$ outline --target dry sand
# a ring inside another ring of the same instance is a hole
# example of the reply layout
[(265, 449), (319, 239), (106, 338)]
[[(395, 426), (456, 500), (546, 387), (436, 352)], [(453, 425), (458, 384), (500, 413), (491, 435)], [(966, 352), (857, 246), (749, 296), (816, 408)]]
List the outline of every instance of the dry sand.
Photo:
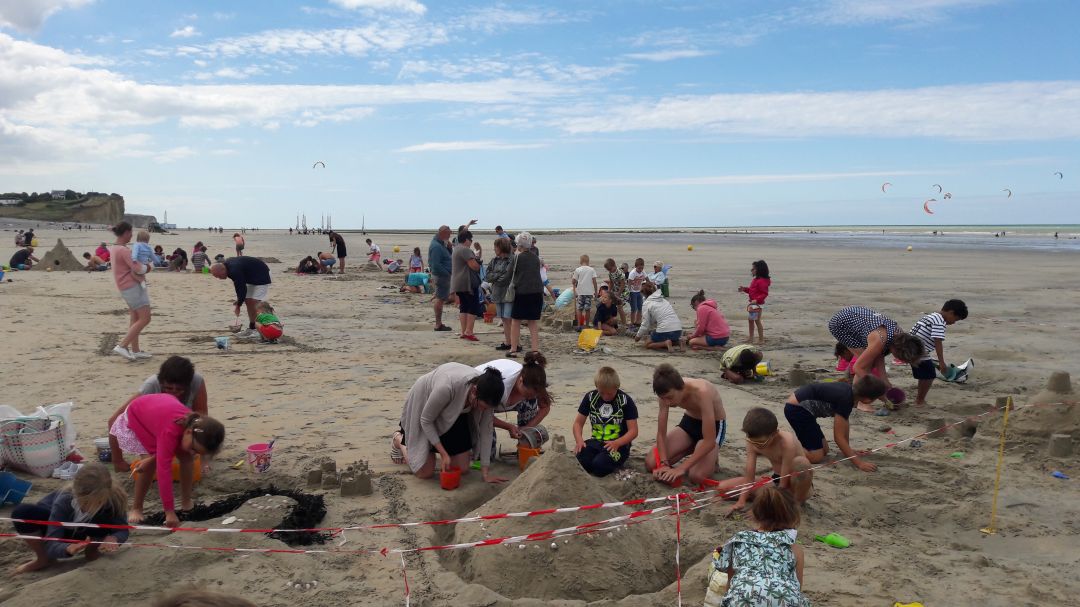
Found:
[[(5, 326), (1, 402), (27, 410), (39, 405), (74, 400), (80, 449), (93, 456), (92, 439), (105, 434), (105, 419), (170, 353), (190, 356), (207, 381), (211, 413), (228, 425), (228, 442), (212, 474), (196, 487), (196, 498), (205, 502), (268, 484), (304, 490), (304, 473), (327, 455), (342, 463), (371, 460), (376, 476), (373, 496), (344, 498), (328, 489), (326, 526), (435, 519), (476, 513), (660, 495), (669, 492), (640, 473), (594, 482), (553, 452), (508, 486), (486, 486), (473, 473), (455, 493), (416, 479), (388, 461), (387, 441), (414, 378), (451, 359), (474, 365), (496, 357), (498, 326), (478, 324), (478, 344), (432, 332), (428, 297), (397, 293), (400, 278), (359, 270), (359, 254), (345, 277), (300, 277), (284, 271), (305, 255), (329, 248), (325, 237), (249, 231), (247, 253), (275, 258), (271, 296), (289, 336), (279, 345), (242, 344), (222, 354), (212, 342), (231, 322), (231, 284), (191, 273), (154, 272), (149, 277), (154, 317), (142, 341), (156, 358), (136, 364), (106, 354), (126, 327), (126, 313), (109, 273), (17, 272), (0, 289)], [(818, 378), (834, 375), (826, 319), (843, 304), (869, 304), (907, 326), (951, 296), (967, 300), (973, 316), (949, 329), (945, 354), (955, 363), (973, 355), (977, 365), (968, 385), (935, 384), (927, 410), (905, 409), (885, 419), (855, 414), (852, 444), (867, 449), (896, 439), (877, 430), (887, 422), (900, 438), (924, 431), (927, 417), (954, 419), (983, 411), (1000, 396), (1012, 394), (1021, 403), (1040, 390), (1055, 368), (1075, 372), (1075, 336), (1080, 333), (1076, 255), (981, 250), (960, 252), (876, 250), (770, 242), (766, 236), (686, 236), (695, 246), (650, 243), (642, 237), (541, 236), (540, 244), (556, 286), (565, 286), (579, 254), (630, 262), (635, 256), (672, 263), (672, 301), (688, 326), (693, 317), (687, 300), (699, 287), (718, 300), (739, 339), (745, 337), (745, 298), (735, 288), (747, 282), (751, 260), (768, 259), (774, 282), (765, 321), (775, 375), (759, 385), (720, 387), (731, 420), (730, 441), (720, 452), (721, 477), (739, 474), (745, 452), (737, 428), (746, 409), (762, 404), (779, 412), (795, 364)], [(820, 471), (799, 533), (807, 554), (805, 590), (816, 604), (858, 607), (919, 600), (928, 606), (1076, 604), (1080, 501), (1075, 482), (1051, 478), (1054, 468), (1080, 478), (1075, 459), (1053, 460), (1046, 455), (1047, 432), (1080, 432), (1075, 408), (1018, 411), (1007, 448), (996, 536), (979, 534), (988, 521), (997, 443), (997, 415), (984, 418), (973, 438), (928, 438), (921, 448), (901, 447), (873, 457), (880, 471), (866, 475), (845, 464)], [(404, 603), (400, 560), (376, 555), (259, 555), (159, 548), (130, 548), (92, 563), (75, 562), (18, 578), (0, 576), (0, 601), (7, 605), (145, 605), (162, 591), (196, 585), (243, 596), (261, 605), (391, 605)], [(414, 605), (577, 605), (603, 597), (597, 604), (674, 605), (674, 519), (668, 518), (588, 540), (576, 537), (553, 551), (548, 541), (523, 548), (488, 547), (462, 554), (425, 553), (406, 557)], [(634, 445), (629, 469), (638, 470), (656, 432), (656, 407), (648, 386), (652, 366), (667, 360), (688, 375), (718, 380), (718, 354), (663, 355), (644, 352), (626, 338), (604, 338), (613, 353), (575, 354), (576, 334), (544, 331), (541, 338), (556, 406), (545, 425), (568, 437), (577, 405), (598, 365), (613, 365), (640, 406), (642, 437)], [(452, 527), (350, 532), (341, 549), (412, 547), (530, 532), (609, 518), (621, 509)], [(707, 553), (747, 523), (697, 512), (683, 518), (684, 601), (700, 605)], [(137, 540), (198, 546), (283, 547), (263, 535), (136, 534)], [(259, 479), (229, 468), (248, 444), (278, 437), (271, 472)], [(206, 240), (212, 254), (231, 250), (231, 236), (196, 231), (152, 238), (168, 250)], [(105, 238), (105, 233), (38, 231), (43, 251), (60, 236), (77, 257)], [(233, 513), (248, 527), (277, 524), (287, 509), (260, 509), (251, 504)], [(388, 256), (393, 246), (426, 248), (431, 235), (374, 235)], [(20, 541), (0, 541), (0, 569), (6, 571), (28, 557)], [(853, 547), (839, 551), (810, 540), (831, 531), (851, 538)], [(903, 367), (891, 369), (897, 384), (912, 393), (915, 382)], [(32, 500), (61, 484), (38, 479)], [(517, 477), (516, 465), (497, 465), (497, 474)], [(353, 253), (361, 253), (361, 236), (346, 235)], [(147, 508), (159, 507), (152, 489)]]

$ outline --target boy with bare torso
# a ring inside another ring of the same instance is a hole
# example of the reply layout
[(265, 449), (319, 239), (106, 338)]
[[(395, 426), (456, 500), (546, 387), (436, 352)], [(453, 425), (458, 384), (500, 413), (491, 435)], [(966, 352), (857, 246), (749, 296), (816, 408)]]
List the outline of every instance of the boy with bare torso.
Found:
[(743, 475), (721, 482), (716, 488), (722, 492), (734, 491), (739, 493), (736, 504), (731, 508), (731, 513), (741, 510), (752, 497), (753, 492), (746, 489), (755, 482), (758, 455), (767, 458), (772, 466), (772, 480), (775, 485), (792, 493), (796, 501), (801, 504), (808, 499), (812, 486), (812, 474), (805, 450), (793, 433), (778, 429), (778, 422), (774, 413), (762, 407), (756, 407), (749, 410), (743, 419), (742, 430), (746, 434), (747, 450), (746, 468)]
[[(700, 484), (717, 470), (718, 447), (723, 444), (726, 433), (726, 413), (717, 387), (707, 380), (695, 378), (684, 378), (670, 364), (661, 364), (653, 372), (653, 391), (657, 395), (660, 407), (658, 417), (657, 443), (651, 457), (646, 457), (646, 467), (656, 479), (677, 486), (685, 475), (692, 483)], [(675, 407), (684, 409), (684, 413), (677, 426), (667, 431), (669, 410)]]

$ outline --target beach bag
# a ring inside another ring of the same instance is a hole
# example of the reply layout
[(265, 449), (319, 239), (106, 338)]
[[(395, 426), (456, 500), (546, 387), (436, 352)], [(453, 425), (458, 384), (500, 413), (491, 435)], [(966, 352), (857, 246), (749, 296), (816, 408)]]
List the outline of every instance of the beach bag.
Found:
[(65, 446), (65, 422), (61, 416), (53, 416), (46, 420), (49, 424), (46, 429), (40, 431), (40, 425), (36, 420), (27, 422), (16, 420), (11, 420), (3, 424), (3, 430), (0, 434), (0, 450), (5, 466), (43, 477), (50, 477), (53, 471), (67, 458), (68, 452)]
[(516, 267), (519, 255), (515, 255), (510, 283), (507, 287), (504, 297), (504, 303), (512, 303), (516, 296), (516, 287), (514, 283), (514, 279), (516, 275)]
[(713, 557), (712, 562), (708, 568), (708, 581), (705, 599), (703, 603), (704, 607), (720, 607), (726, 594), (729, 580), (725, 568), (721, 571), (720, 564), (720, 550), (718, 547), (713, 553)]
[(598, 329), (584, 329), (579, 333), (578, 342), (578, 347), (583, 350), (588, 351), (594, 350), (597, 346), (602, 335), (602, 331)]

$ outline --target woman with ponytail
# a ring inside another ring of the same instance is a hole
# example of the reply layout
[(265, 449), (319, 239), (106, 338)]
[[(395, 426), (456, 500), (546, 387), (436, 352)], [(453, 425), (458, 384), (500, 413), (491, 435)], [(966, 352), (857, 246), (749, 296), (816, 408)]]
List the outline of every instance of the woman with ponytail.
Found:
[(546, 441), (546, 432), (533, 432), (524, 429), (539, 427), (550, 411), (553, 398), (547, 389), (546, 359), (540, 352), (530, 352), (525, 354), (523, 363), (507, 359), (496, 359), (475, 367), (476, 371), (484, 372), (489, 367), (498, 370), (502, 375), (504, 390), (500, 403), (494, 407), (494, 413), (516, 412), (516, 420), (512, 422), (494, 417), (494, 427), (505, 431), (522, 445), (535, 447), (524, 434), (529, 434), (542, 442)]
[(491, 442), (488, 438), (493, 434), (493, 408), (501, 403), (504, 393), (503, 376), (497, 368), (489, 367), (481, 371), (460, 363), (452, 362), (443, 364), (418, 379), (408, 393), (397, 431), (392, 437), (391, 458), (395, 463), (407, 463), (416, 477), (424, 479), (434, 478), (437, 468), (437, 456), (440, 470), (445, 471), (453, 467), (467, 472), (474, 447), (479, 451), (482, 477), (485, 482), (502, 483), (508, 479), (490, 475)]
[(124, 452), (149, 455), (139, 461), (136, 470), (133, 504), (128, 517), (133, 525), (143, 521), (143, 503), (155, 471), (167, 527), (179, 526), (172, 490), (172, 464), (174, 457), (179, 460), (181, 509), (186, 512), (194, 507), (191, 494), (194, 474), (194, 457), (197, 453), (205, 460), (212, 457), (219, 451), (224, 439), (225, 427), (217, 420), (192, 411), (186, 407), (173, 394), (161, 393), (140, 396), (132, 400), (125, 410), (117, 417), (110, 430)]
[[(47, 521), (57, 523), (88, 523), (100, 525), (127, 525), (127, 495), (121, 487), (115, 484), (107, 468), (100, 463), (92, 462), (83, 466), (75, 476), (71, 486), (48, 494), (36, 504), (23, 504), (16, 507), (11, 514), (12, 518), (30, 521)], [(129, 537), (127, 529), (103, 529), (84, 527), (68, 527), (27, 522), (14, 522), (16, 533), (26, 536), (36, 535), (44, 539), (24, 539), (36, 558), (16, 568), (15, 573), (20, 574), (40, 570), (59, 560), (83, 554), (87, 560), (95, 560), (102, 553), (112, 552)]]

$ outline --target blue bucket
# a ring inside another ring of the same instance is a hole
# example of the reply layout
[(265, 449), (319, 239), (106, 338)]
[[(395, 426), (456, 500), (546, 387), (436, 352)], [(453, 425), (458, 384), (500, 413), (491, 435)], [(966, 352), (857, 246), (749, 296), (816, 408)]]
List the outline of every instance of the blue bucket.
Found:
[(19, 479), (11, 472), (2, 472), (0, 475), (0, 506), (10, 503), (13, 505), (18, 505), (30, 491), (32, 484), (30, 481), (23, 481)]

